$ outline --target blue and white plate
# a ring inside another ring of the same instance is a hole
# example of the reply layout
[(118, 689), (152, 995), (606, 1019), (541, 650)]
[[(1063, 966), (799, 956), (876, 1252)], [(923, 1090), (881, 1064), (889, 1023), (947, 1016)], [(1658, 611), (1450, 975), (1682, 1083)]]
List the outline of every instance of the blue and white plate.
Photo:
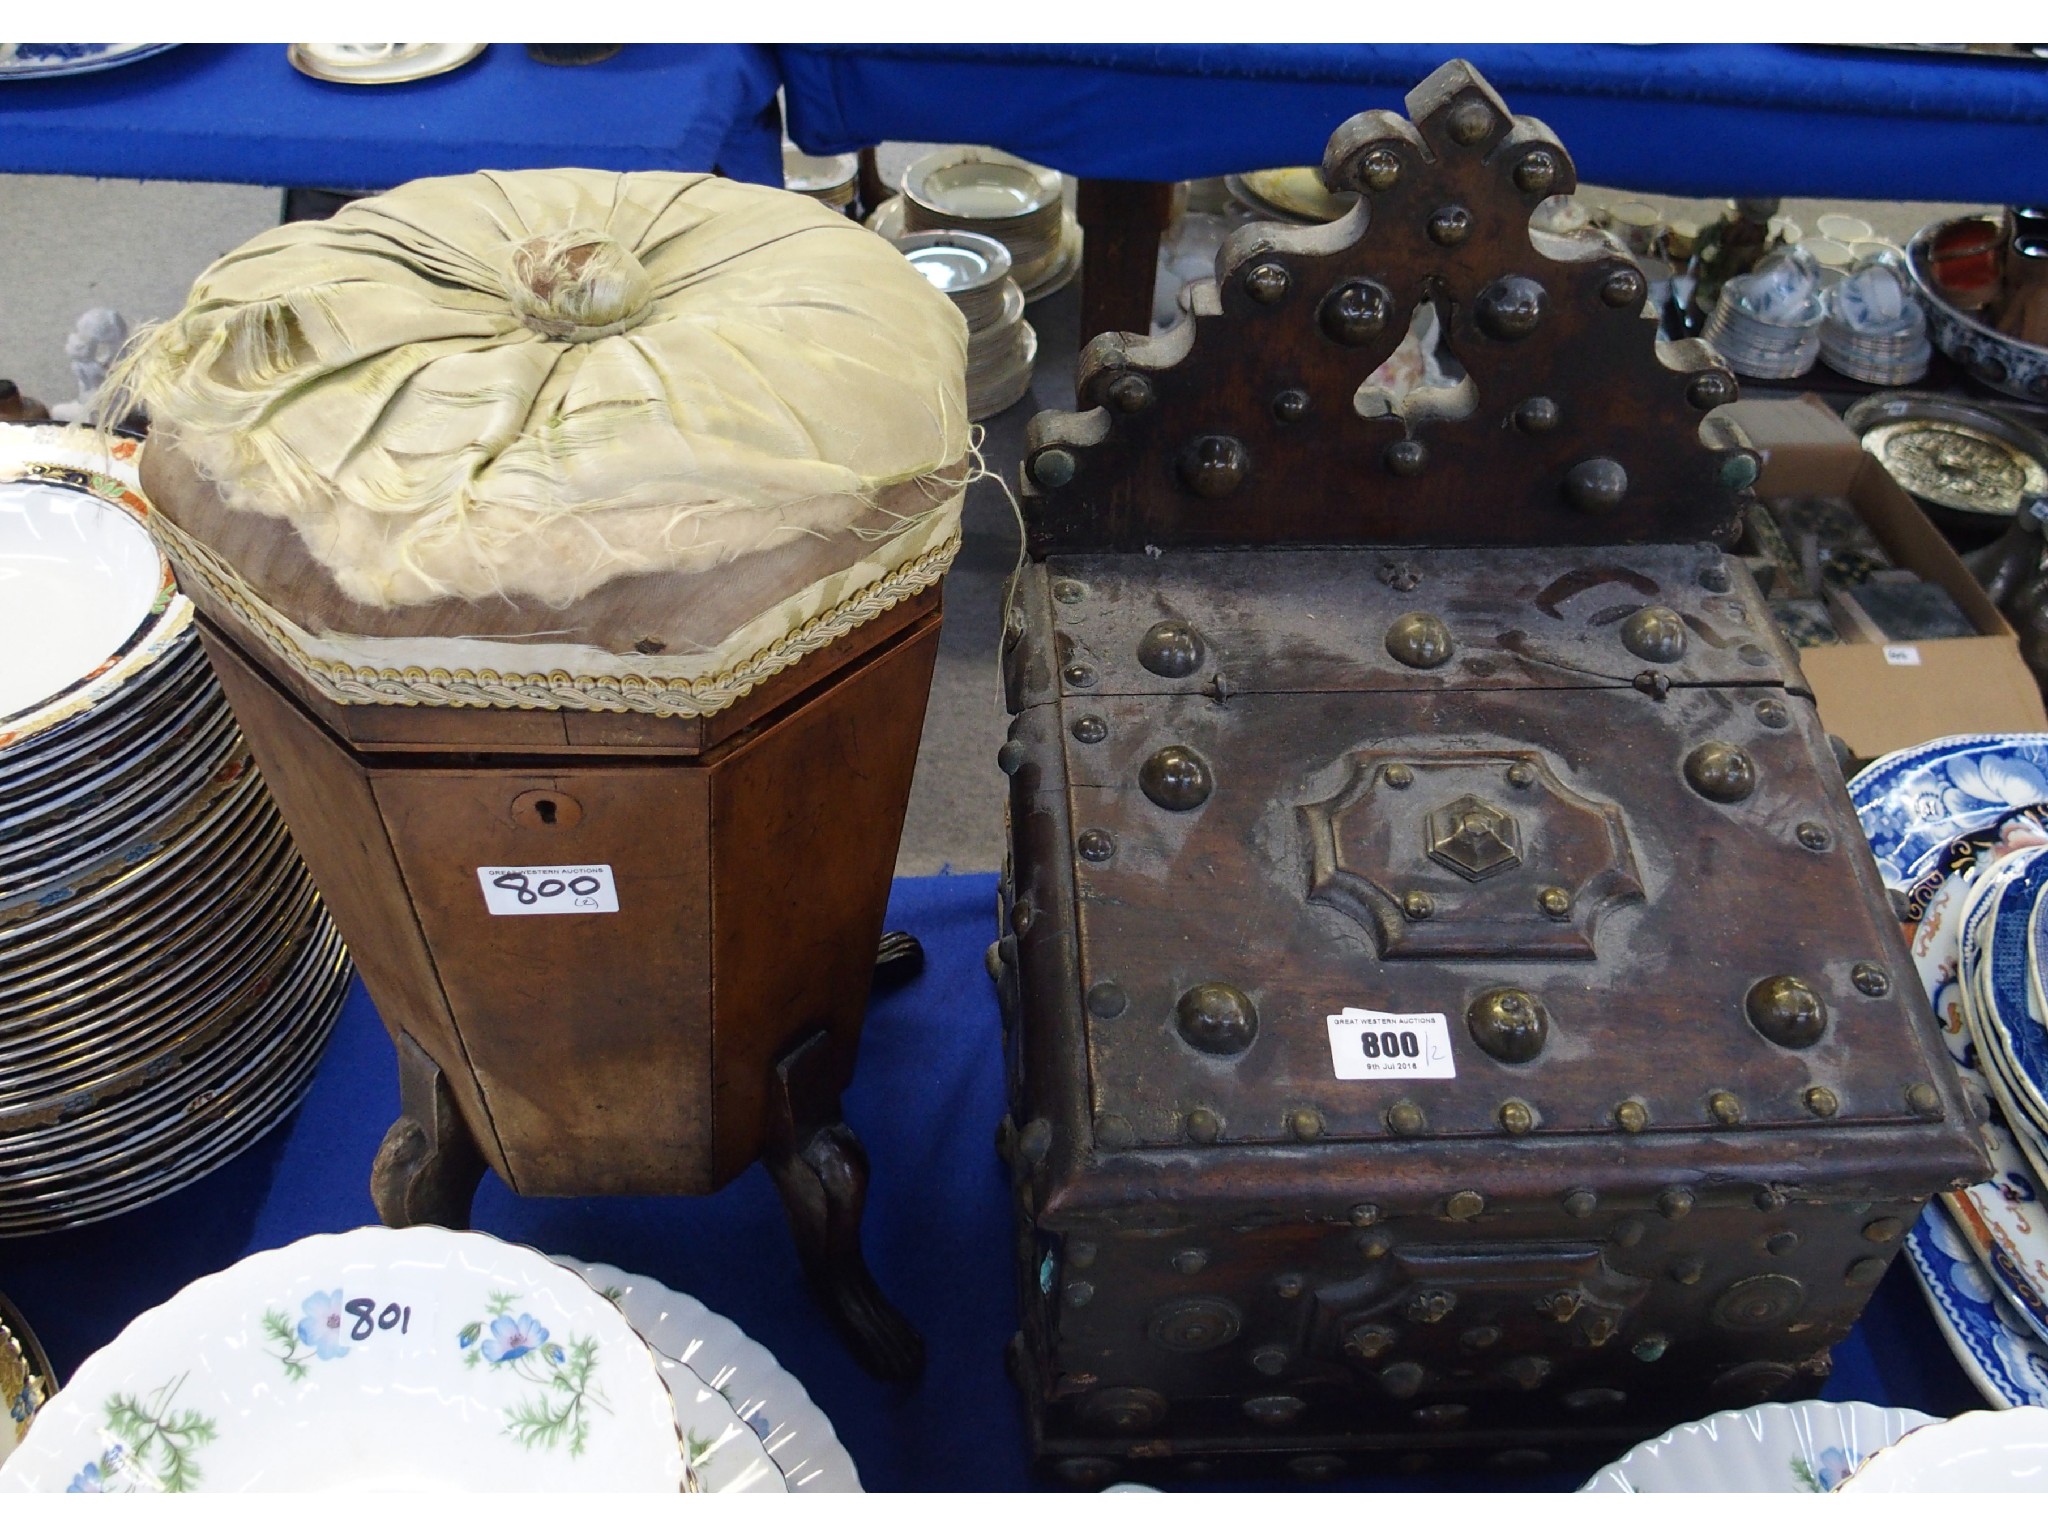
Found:
[(1990, 1115), (1982, 1138), (1994, 1165), (1990, 1180), (1941, 1197), (1960, 1234), (1979, 1257), (1987, 1286), (1997, 1286), (2018, 1316), (2037, 1320), (2041, 1334), (2048, 1337), (2048, 1206), (2044, 1206), (2039, 1177), (2004, 1122), (1969, 1019), (1962, 967), (1962, 938), (1966, 929), (1980, 941), (1994, 906), (1983, 898), (2023, 875), (2029, 865), (2016, 857), (2048, 844), (2048, 825), (2034, 807), (1999, 815), (1994, 823), (1923, 854), (1918, 864), (1906, 869), (1910, 950), (1923, 985), (1933, 1003), (1947, 1051), (1970, 1098)]
[(137, 44), (75, 43), (0, 43), (0, 79), (21, 78), (48, 78), (86, 74), (124, 66), (179, 46), (174, 43)]
[(1905, 1248), (1941, 1333), (1977, 1389), (1996, 1407), (2048, 1406), (2048, 1345), (2036, 1337), (1992, 1289), (1971, 1249), (1938, 1203), (1930, 1203), (1920, 1224), (1908, 1235)]
[(1900, 887), (1907, 882), (1906, 872), (1931, 852), (2024, 806), (2048, 802), (2048, 733), (1948, 736), (1881, 757), (1849, 781), (1850, 796), (1887, 886)]
[[(1910, 953), (1941, 1028), (1943, 1043), (1971, 1100), (1993, 1115), (1984, 1138), (1995, 1165), (1991, 1180), (1929, 1204), (1916, 1240), (1938, 1229), (1973, 1274), (1974, 1293), (1989, 1298), (1999, 1288), (2048, 1326), (2048, 1210), (2042, 1204), (2036, 1173), (2003, 1124), (1968, 1020), (1961, 948), (1965, 926), (1979, 943), (1994, 909), (1977, 883), (2015, 852), (2048, 842), (2048, 734), (1949, 737), (1882, 758), (1850, 782), (1851, 795), (1885, 882), (1899, 898)], [(2036, 1348), (2042, 1347), (2016, 1308), (2001, 1297), (2006, 1320)], [(1971, 1360), (1952, 1329), (1945, 1327), (1960, 1359)], [(2019, 878), (2028, 866), (2021, 863), (1997, 883)]]

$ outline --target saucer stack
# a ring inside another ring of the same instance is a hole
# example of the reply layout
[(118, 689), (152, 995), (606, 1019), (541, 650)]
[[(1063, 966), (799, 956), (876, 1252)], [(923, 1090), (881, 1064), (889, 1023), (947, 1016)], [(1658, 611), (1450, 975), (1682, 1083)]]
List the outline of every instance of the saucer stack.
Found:
[(1012, 256), (999, 241), (970, 231), (940, 230), (897, 235), (893, 242), (912, 264), (960, 309), (970, 331), (966, 374), (969, 417), (978, 421), (1014, 405), (1029, 388), (1037, 344), (1035, 330), (1023, 319), (1025, 297), (1013, 275)]
[(1932, 354), (1923, 307), (1912, 297), (1910, 283), (1901, 265), (1884, 256), (1860, 261), (1850, 273), (1828, 289), (1820, 333), (1820, 358), (1844, 376), (1874, 384), (1892, 386), (1915, 382), (1925, 374)]
[(1769, 254), (1754, 272), (1727, 280), (1702, 335), (1739, 374), (1758, 379), (1790, 379), (1807, 373), (1819, 358), (1825, 307), (1818, 266), (1803, 251), (1789, 250)]
[(148, 512), (125, 463), (98, 459), (91, 437), (51, 428), (0, 427), (0, 575), (10, 595), (0, 610), (0, 997), (0, 1237), (67, 1227), (111, 1216), (177, 1188), (218, 1166), (291, 1113), (309, 1081), (350, 982), (351, 965), (252, 761), (199, 643), (191, 611), (144, 527)]
[(941, 230), (974, 232), (1000, 242), (1011, 256), (1011, 276), (1029, 298), (1078, 259), (1079, 229), (1066, 211), (1060, 174), (991, 149), (968, 146), (942, 149), (923, 156), (908, 167), (902, 178), (901, 215), (904, 233)]
[(786, 141), (782, 150), (785, 189), (811, 197), (838, 212), (850, 213), (856, 198), (859, 164), (857, 155), (812, 156)]

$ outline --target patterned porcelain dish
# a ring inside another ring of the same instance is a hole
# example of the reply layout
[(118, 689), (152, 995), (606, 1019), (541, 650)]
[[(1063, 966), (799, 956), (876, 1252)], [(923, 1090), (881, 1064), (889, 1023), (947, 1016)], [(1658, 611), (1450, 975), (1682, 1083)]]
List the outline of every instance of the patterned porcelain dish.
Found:
[(1586, 1493), (1832, 1492), (1869, 1457), (1919, 1427), (1938, 1421), (1923, 1413), (1856, 1402), (1808, 1401), (1729, 1411), (1677, 1427), (1657, 1439), (1644, 1442), (1620, 1460), (1603, 1469), (1578, 1491)]
[[(2048, 736), (2015, 734), (1947, 737), (1879, 759), (1849, 782), (1851, 796), (1883, 877), (1901, 908), (1916, 969), (1941, 1024), (1945, 1044), (1968, 1093), (1992, 1116), (1985, 1138), (1995, 1164), (1992, 1180), (1931, 1204), (1907, 1244), (1918, 1278), (1950, 1347), (1987, 1399), (2000, 1403), (2048, 1401), (2048, 1353), (2025, 1317), (2042, 1315), (2043, 1277), (2048, 1274), (2048, 1210), (2041, 1204), (2035, 1171), (2002, 1119), (1965, 1011), (1960, 939), (1967, 916), (1981, 924), (1992, 908), (1970, 900), (1980, 876), (2019, 850), (2048, 842)], [(2027, 868), (2023, 862), (1991, 883), (2001, 886)]]
[(48, 78), (86, 74), (119, 67), (159, 54), (179, 45), (172, 43), (140, 44), (77, 43), (0, 44), (0, 78)]
[(2008, 812), (2048, 801), (2048, 733), (1958, 735), (1941, 738), (1879, 758), (1848, 782), (1851, 798), (1887, 886), (1903, 889), (1906, 869), (1959, 836), (1990, 824)]
[(2048, 1408), (2024, 1407), (2002, 1412), (1976, 1412), (1921, 1427), (1871, 1457), (1842, 1484), (1840, 1493), (1862, 1495), (1904, 1493), (2048, 1493)]
[(130, 1324), (47, 1404), (0, 1475), (0, 1488), (52, 1491), (676, 1491), (688, 1480), (675, 1412), (652, 1355), (618, 1310), (575, 1274), (531, 1251), (485, 1235), (421, 1227), (312, 1236), (197, 1281)]
[(1984, 1138), (1994, 1164), (1991, 1180), (1942, 1197), (1956, 1223), (2009, 1300), (2048, 1326), (2048, 1210), (2043, 1207), (2033, 1168), (1997, 1115), (1995, 1091), (1984, 1073), (1964, 1002), (1959, 939), (1979, 877), (2016, 851), (2048, 843), (2048, 827), (2034, 810), (2027, 808), (1999, 816), (1989, 825), (1925, 854), (1907, 872), (1904, 899), (1910, 927), (1908, 941), (1918, 975), (1933, 1005), (1947, 1050), (1969, 1095), (1993, 1113)]
[(2008, 395), (2038, 402), (2048, 399), (2048, 347), (2033, 345), (1997, 329), (1951, 302), (1933, 276), (1931, 253), (1948, 220), (1923, 228), (1908, 245), (1907, 262), (1916, 296), (1927, 312), (1930, 336), (1935, 346), (1978, 381)]
[(856, 1469), (824, 1413), (767, 1349), (747, 1337), (736, 1325), (689, 1297), (648, 1278), (611, 1267), (564, 1258), (558, 1260), (615, 1303), (662, 1363), (665, 1377), (674, 1383), (674, 1370), (684, 1370), (719, 1396), (753, 1433), (779, 1469), (789, 1492), (862, 1492)]

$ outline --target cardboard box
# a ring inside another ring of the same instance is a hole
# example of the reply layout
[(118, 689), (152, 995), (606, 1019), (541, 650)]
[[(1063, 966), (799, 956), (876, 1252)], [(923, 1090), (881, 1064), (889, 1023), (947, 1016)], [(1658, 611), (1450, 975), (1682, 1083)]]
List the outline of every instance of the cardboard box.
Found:
[(2019, 654), (2015, 633), (1918, 506), (1823, 401), (1809, 394), (1796, 400), (1743, 401), (1723, 409), (1764, 458), (1756, 491), (1764, 498), (1805, 495), (1842, 497), (1851, 503), (1895, 562), (1945, 589), (1980, 632), (1977, 636), (1885, 645), (1849, 643), (1802, 648), (1798, 654), (1824, 727), (1844, 741), (1858, 762), (1950, 733), (2048, 730), (2040, 688)]

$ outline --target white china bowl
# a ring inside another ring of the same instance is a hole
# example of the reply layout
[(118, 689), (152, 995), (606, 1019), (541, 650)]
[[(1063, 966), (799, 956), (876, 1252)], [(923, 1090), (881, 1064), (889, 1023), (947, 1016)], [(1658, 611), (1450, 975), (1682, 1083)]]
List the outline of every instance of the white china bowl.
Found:
[(679, 1491), (687, 1475), (673, 1405), (651, 1352), (617, 1308), (574, 1273), (530, 1250), (482, 1234), (421, 1227), (320, 1235), (256, 1255), (196, 1282), (133, 1321), (46, 1405), (0, 1474), (0, 1488), (55, 1491)]

